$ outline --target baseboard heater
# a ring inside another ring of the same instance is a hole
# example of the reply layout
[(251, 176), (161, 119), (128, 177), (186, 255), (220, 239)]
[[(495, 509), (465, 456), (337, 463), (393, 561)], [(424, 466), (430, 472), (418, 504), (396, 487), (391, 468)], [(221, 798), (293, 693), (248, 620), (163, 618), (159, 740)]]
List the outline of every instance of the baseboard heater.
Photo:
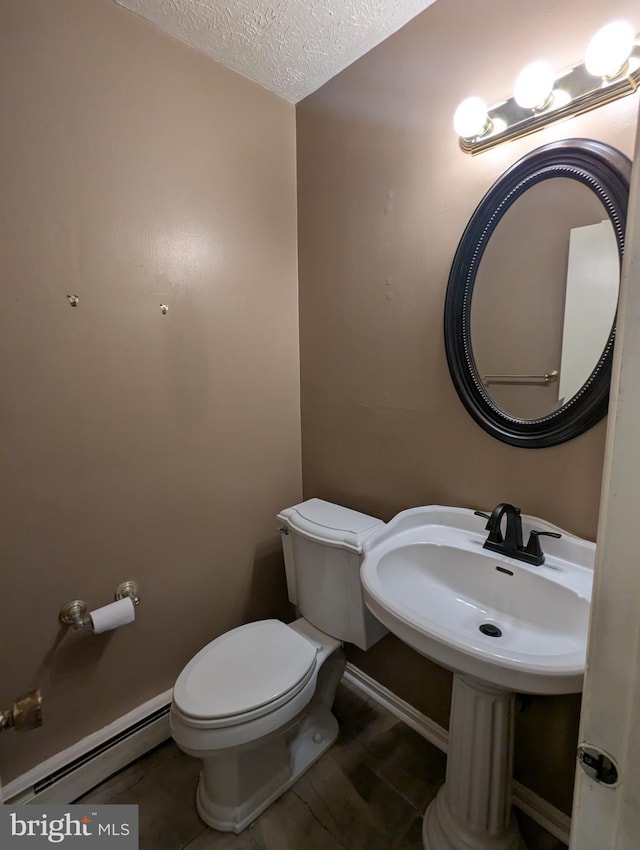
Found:
[(111, 724), (52, 757), (3, 787), (4, 803), (9, 804), (48, 803), (69, 804), (170, 737), (169, 722), (171, 691), (167, 691), (130, 712)]
[(99, 758), (102, 754), (139, 733), (144, 729), (169, 714), (170, 706), (168, 705), (155, 712), (145, 720), (142, 720), (133, 726), (98, 746), (92, 749), (60, 769), (40, 781), (35, 783), (33, 787), (34, 794), (37, 796), (94, 759)]

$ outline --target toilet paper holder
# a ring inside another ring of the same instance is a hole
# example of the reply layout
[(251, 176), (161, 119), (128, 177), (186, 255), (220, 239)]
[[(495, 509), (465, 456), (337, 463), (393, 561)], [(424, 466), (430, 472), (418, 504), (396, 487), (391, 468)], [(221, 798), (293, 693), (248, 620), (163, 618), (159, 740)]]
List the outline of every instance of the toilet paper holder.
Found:
[[(88, 605), (82, 600), (76, 599), (68, 602), (62, 607), (59, 613), (59, 622), (64, 625), (71, 626), (78, 630), (91, 625), (91, 619), (88, 612)], [(119, 585), (116, 589), (114, 597), (116, 601), (129, 597), (136, 607), (140, 602), (140, 597), (136, 581), (125, 581)]]

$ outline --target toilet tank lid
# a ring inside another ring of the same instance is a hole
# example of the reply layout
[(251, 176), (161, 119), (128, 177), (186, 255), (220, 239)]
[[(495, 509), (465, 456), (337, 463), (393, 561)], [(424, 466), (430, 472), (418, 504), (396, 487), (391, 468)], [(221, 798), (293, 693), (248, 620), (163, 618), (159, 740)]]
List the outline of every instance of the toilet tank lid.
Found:
[(174, 686), (173, 701), (183, 714), (198, 719), (217, 719), (237, 716), (264, 707), (267, 711), (273, 703), (286, 695), (294, 696), (307, 681), (315, 665), (317, 649), (296, 631), (277, 620), (265, 620), (254, 622), (232, 629), (205, 646), (184, 668)]
[(282, 511), (278, 515), (278, 520), (284, 523), (293, 531), (307, 538), (323, 544), (342, 548), (355, 552), (360, 553), (366, 539), (377, 529), (385, 525), (382, 521), (374, 517), (316, 498), (312, 498)]

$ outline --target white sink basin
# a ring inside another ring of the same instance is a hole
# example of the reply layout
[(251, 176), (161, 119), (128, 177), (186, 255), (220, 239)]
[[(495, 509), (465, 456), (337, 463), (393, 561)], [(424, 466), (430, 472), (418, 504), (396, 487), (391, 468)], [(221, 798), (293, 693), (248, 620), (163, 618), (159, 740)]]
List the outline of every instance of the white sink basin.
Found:
[[(481, 548), (487, 536), (485, 521), (467, 509), (432, 506), (403, 511), (367, 542), (361, 571), (366, 603), (377, 618), (392, 632), (422, 654), (448, 668), (510, 690), (542, 694), (572, 693), (582, 691), (593, 572), (595, 544), (564, 532), (539, 519), (522, 516), (523, 538), (526, 543), (530, 529), (561, 532), (562, 539), (540, 538), (547, 558), (543, 566), (533, 566)], [(497, 627), (502, 635), (493, 637), (480, 630), (480, 626)]]

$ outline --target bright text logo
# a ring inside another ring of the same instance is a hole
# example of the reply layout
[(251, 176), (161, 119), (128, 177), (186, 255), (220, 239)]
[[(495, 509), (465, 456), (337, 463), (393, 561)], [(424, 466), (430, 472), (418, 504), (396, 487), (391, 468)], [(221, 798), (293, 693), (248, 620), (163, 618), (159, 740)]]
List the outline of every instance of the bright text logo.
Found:
[(138, 807), (125, 805), (87, 807), (78, 805), (64, 806), (40, 806), (34, 804), (21, 806), (0, 806), (0, 847), (4, 850), (33, 850), (54, 845), (71, 848), (93, 848), (105, 850), (138, 850)]

